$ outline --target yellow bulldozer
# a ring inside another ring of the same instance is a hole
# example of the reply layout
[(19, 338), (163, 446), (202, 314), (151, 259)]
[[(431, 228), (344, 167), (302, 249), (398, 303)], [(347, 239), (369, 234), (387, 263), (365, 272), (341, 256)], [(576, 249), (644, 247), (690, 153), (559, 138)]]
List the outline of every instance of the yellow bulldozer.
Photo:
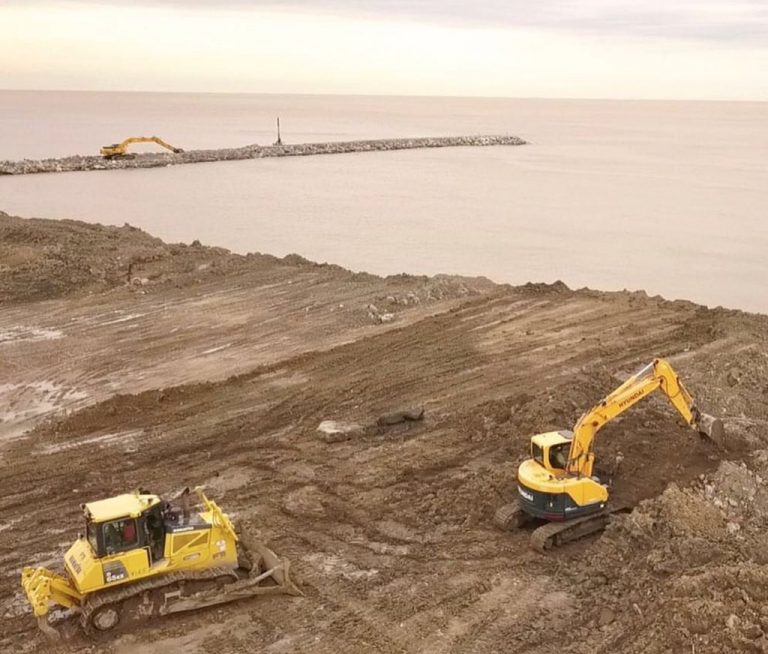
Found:
[(169, 144), (162, 139), (156, 136), (149, 137), (130, 137), (119, 143), (104, 146), (100, 149), (100, 153), (105, 159), (122, 158), (133, 158), (136, 154), (129, 153), (128, 148), (131, 144), (138, 143), (155, 143), (166, 149), (170, 150), (174, 153), (184, 153), (183, 149), (175, 147)]
[(670, 364), (665, 359), (654, 359), (580, 417), (573, 429), (541, 433), (530, 438), (530, 457), (520, 464), (517, 475), (517, 500), (498, 508), (494, 517), (496, 526), (506, 531), (532, 524), (531, 544), (534, 549), (541, 551), (604, 529), (612, 513), (630, 508), (609, 503), (609, 485), (596, 474), (593, 446), (596, 433), (608, 423), (657, 390), (661, 390), (689, 426), (721, 447), (725, 447), (725, 434), (722, 420), (702, 413)]
[(260, 595), (288, 594), (302, 595), (291, 579), (289, 563), (264, 545), (237, 532), (228, 515), (198, 487), (192, 492), (187, 489), (169, 502), (154, 494), (137, 491), (81, 505), (85, 516), (85, 530), (64, 555), (64, 575), (44, 568), (25, 567), (22, 572), (22, 585), (40, 628), (54, 639), (66, 634), (78, 617), (82, 630), (103, 632), (137, 621)]

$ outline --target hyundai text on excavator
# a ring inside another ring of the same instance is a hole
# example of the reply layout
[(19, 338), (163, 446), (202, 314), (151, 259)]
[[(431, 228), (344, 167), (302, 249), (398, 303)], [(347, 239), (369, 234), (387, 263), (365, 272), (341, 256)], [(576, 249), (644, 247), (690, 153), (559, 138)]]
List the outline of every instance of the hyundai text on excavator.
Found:
[(625, 508), (609, 505), (608, 486), (592, 473), (595, 461), (593, 444), (596, 433), (609, 422), (656, 390), (661, 390), (690, 427), (724, 447), (725, 438), (722, 420), (700, 412), (693, 399), (667, 361), (656, 359), (633, 375), (580, 418), (572, 431), (564, 430), (538, 434), (531, 438), (531, 456), (520, 464), (517, 475), (517, 500), (498, 509), (493, 520), (498, 527), (509, 530), (537, 521), (539, 525), (531, 534), (531, 547), (541, 551), (601, 530), (607, 524), (610, 514)]
[(54, 639), (68, 631), (78, 617), (84, 632), (107, 631), (123, 624), (254, 596), (280, 594), (301, 595), (300, 591), (291, 580), (288, 560), (280, 558), (264, 545), (238, 533), (228, 515), (196, 487), (197, 506), (192, 506), (193, 497), (187, 489), (172, 501), (165, 501), (156, 495), (138, 491), (81, 505), (85, 515), (85, 531), (66, 552), (64, 559), (65, 575), (42, 568), (25, 567), (22, 572), (22, 585), (41, 629)]
[(122, 158), (134, 158), (135, 154), (128, 153), (128, 146), (134, 143), (155, 143), (166, 149), (170, 150), (174, 153), (184, 153), (183, 149), (172, 146), (157, 136), (149, 137), (129, 137), (120, 143), (104, 146), (100, 149), (100, 153), (105, 159)]

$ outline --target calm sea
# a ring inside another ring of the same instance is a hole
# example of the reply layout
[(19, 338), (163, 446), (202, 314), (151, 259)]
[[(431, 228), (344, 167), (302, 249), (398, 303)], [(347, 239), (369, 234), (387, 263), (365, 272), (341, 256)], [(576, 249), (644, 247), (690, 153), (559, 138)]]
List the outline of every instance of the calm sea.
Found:
[(0, 178), (0, 209), (13, 214), (139, 226), (168, 241), (200, 241), (242, 252), (299, 253), (308, 258), (377, 273), (454, 273), (485, 276), (504, 283), (563, 280), (572, 287), (644, 289), (651, 294), (768, 313), (768, 103), (670, 102), (124, 93), (0, 92), (0, 160), (97, 153), (100, 146), (133, 135), (157, 135), (184, 149), (271, 143), (275, 138), (275, 118), (280, 115), (284, 142), (484, 133), (516, 134), (531, 142), (523, 147), (431, 150), (246, 161), (140, 170)]

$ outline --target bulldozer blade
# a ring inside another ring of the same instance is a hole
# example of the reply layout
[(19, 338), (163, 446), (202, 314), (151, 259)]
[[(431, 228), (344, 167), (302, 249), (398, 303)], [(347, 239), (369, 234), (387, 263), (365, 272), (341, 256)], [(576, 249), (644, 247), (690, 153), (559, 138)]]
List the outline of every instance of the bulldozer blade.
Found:
[(252, 559), (257, 560), (260, 558), (263, 562), (263, 566), (269, 573), (267, 576), (271, 578), (279, 588), (281, 593), (296, 596), (300, 596), (304, 594), (293, 581), (290, 572), (290, 562), (286, 559), (282, 559), (270, 549), (255, 539), (246, 534), (240, 533), (240, 540), (241, 544)]
[(726, 447), (726, 436), (723, 421), (720, 419), (708, 414), (702, 413), (698, 425), (698, 431), (707, 437), (724, 450)]
[(239, 542), (254, 565), (248, 577), (216, 589), (200, 591), (188, 597), (177, 598), (170, 602), (161, 610), (162, 615), (192, 610), (238, 600), (268, 595), (282, 595), (303, 596), (302, 592), (293, 581), (290, 574), (290, 564), (288, 559), (282, 559), (270, 549), (255, 539), (240, 533)]

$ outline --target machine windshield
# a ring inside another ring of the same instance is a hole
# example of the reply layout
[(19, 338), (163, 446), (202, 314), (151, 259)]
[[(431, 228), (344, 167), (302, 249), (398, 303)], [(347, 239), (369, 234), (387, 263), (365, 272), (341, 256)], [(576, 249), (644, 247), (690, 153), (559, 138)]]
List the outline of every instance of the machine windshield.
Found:
[(565, 469), (567, 466), (571, 443), (562, 443), (557, 445), (552, 445), (549, 449), (549, 454), (550, 466), (553, 468)]
[(532, 443), (531, 446), (532, 458), (537, 462), (542, 465), (544, 465), (543, 449), (535, 443)]
[(136, 526), (136, 520), (132, 518), (126, 518), (108, 522), (103, 525), (103, 532), (106, 554), (111, 554), (131, 549), (137, 545), (138, 541), (138, 534)]

